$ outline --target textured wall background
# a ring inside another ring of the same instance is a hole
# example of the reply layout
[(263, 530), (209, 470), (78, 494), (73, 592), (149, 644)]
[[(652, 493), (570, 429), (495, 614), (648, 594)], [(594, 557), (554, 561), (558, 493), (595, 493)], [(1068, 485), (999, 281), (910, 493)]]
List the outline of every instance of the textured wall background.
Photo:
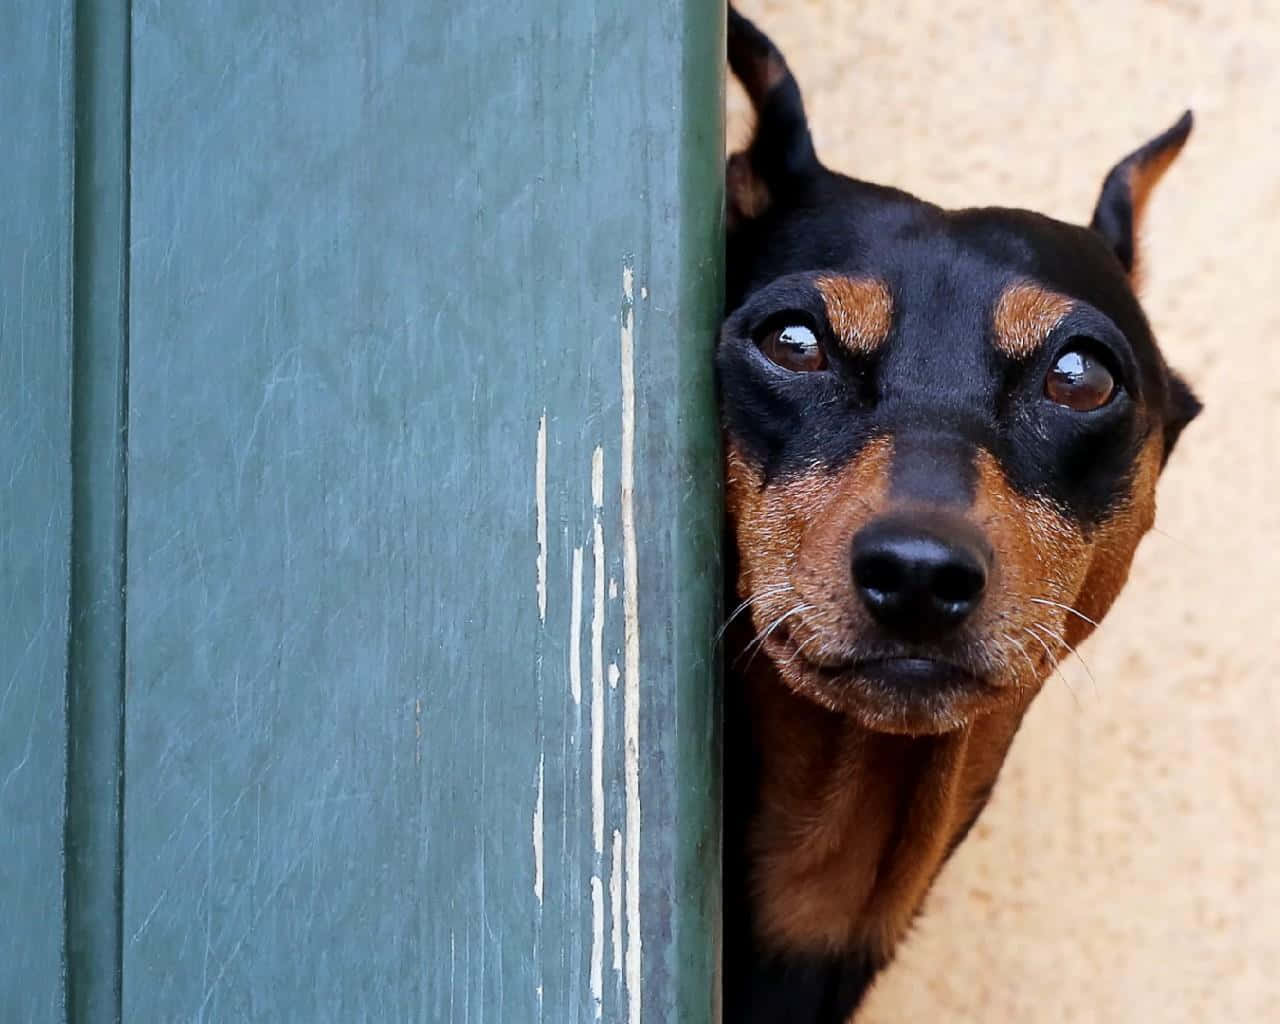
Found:
[[(1024, 205), (1064, 219), (1087, 220), (1104, 173), (1113, 162), (1193, 106), (1198, 120), (1190, 143), (1157, 192), (1147, 220), (1145, 305), (1170, 361), (1190, 378), (1208, 409), (1187, 432), (1163, 479), (1157, 529), (1143, 543), (1128, 590), (1082, 653), (1095, 681), (1075, 662), (1048, 683), (1025, 723), (988, 811), (937, 883), (916, 930), (874, 992), (859, 1022), (1254, 1022), (1280, 1020), (1280, 675), (1275, 652), (1280, 511), (1275, 449), (1280, 410), (1280, 286), (1274, 249), (1280, 209), (1280, 3), (1118, 0), (1034, 5), (1008, 0), (936, 4), (921, 0), (742, 0), (740, 6), (780, 43), (804, 89), (819, 154), (829, 165), (860, 177), (903, 187), (945, 205)], [(746, 99), (736, 90), (730, 100), (731, 142), (746, 135)]]

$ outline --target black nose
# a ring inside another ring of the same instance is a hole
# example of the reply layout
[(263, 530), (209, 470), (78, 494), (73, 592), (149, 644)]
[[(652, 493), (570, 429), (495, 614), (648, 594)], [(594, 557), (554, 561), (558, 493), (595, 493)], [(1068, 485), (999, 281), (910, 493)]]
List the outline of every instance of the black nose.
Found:
[(985, 590), (990, 562), (989, 548), (978, 530), (963, 520), (921, 520), (890, 518), (873, 522), (855, 535), (852, 548), (852, 565), (855, 588), (876, 622), (909, 640), (933, 640), (957, 626), (975, 611)]

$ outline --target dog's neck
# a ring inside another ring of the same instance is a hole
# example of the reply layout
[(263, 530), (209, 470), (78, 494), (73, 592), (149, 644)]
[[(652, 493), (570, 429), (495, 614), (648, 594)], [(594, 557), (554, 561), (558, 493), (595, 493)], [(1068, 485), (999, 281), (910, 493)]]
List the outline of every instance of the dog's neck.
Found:
[(757, 787), (746, 829), (753, 867), (749, 884), (756, 935), (762, 944), (821, 953), (857, 952), (884, 963), (911, 921), (939, 869), (986, 802), (1024, 709), (984, 717), (961, 729), (943, 735), (912, 737), (871, 732), (847, 716), (828, 711), (789, 690), (762, 659), (748, 674), (729, 681), (748, 716)]

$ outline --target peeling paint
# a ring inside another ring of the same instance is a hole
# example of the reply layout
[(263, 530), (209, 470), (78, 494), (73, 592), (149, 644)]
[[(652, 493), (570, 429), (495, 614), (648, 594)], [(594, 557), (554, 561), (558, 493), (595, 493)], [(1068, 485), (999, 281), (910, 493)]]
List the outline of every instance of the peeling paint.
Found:
[(604, 470), (603, 453), (603, 446), (597, 445), (593, 451), (592, 460), (592, 498), (593, 508), (599, 511), (603, 506)]
[[(597, 445), (592, 455), (593, 556), (591, 687), (591, 790), (593, 847), (599, 867), (602, 863), (604, 844), (604, 775), (605, 691), (604, 687), (605, 555), (602, 513), (604, 500), (604, 455), (602, 446)], [(592, 933), (590, 968), (590, 984), (596, 1020), (601, 1018), (603, 1007), (604, 897), (603, 883), (598, 873), (591, 877)]]
[(602, 517), (603, 499), (603, 449), (598, 445), (594, 450), (592, 463), (593, 527), (593, 598), (591, 632), (592, 642), (591, 665), (592, 701), (591, 714), (591, 784), (593, 849), (597, 855), (602, 855), (604, 847), (604, 792), (603, 769), (605, 720), (604, 695), (604, 663), (603, 638), (605, 621), (605, 559)]
[(547, 517), (546, 473), (547, 465), (547, 417), (544, 409), (540, 420), (536, 446), (535, 489), (536, 521), (536, 531), (538, 550), (536, 558), (536, 576), (537, 596), (540, 622), (545, 623), (546, 613)]
[(609, 894), (611, 917), (612, 968), (616, 972), (621, 972), (623, 964), (621, 887), (622, 883), (622, 836), (620, 830), (614, 829), (612, 836), (612, 853), (609, 886)]
[(534, 858), (534, 877), (533, 890), (540, 908), (543, 902), (544, 866), (544, 755), (540, 753), (538, 767), (537, 786), (532, 825), (532, 838)]
[(642, 1017), (640, 890), (639, 872), (641, 813), (639, 786), (639, 650), (637, 541), (634, 503), (635, 455), (634, 280), (632, 265), (624, 262), (622, 275), (624, 299), (620, 332), (622, 400), (621, 427), (621, 466), (620, 479), (623, 549), (624, 664), (625, 863), (625, 896), (626, 918), (625, 978), (628, 995), (628, 1024), (640, 1024)]
[(600, 1019), (602, 1015), (603, 1001), (603, 963), (604, 929), (603, 884), (599, 875), (593, 875), (590, 881), (592, 902), (592, 941), (589, 982), (594, 1006), (595, 1018)]
[(571, 588), (569, 671), (571, 695), (575, 705), (581, 703), (581, 655), (583, 549), (579, 546), (574, 548), (572, 565)]
[(612, 661), (608, 667), (607, 673), (610, 687), (616, 689), (618, 683), (620, 678), (620, 673), (618, 665)]

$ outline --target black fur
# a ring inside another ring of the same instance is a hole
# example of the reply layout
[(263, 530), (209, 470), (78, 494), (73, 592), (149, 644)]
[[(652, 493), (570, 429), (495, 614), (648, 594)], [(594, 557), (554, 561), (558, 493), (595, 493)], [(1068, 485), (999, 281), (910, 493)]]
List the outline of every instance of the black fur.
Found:
[(844, 1024), (860, 1003), (876, 974), (885, 965), (874, 962), (864, 955), (794, 956), (773, 955), (756, 960), (750, 972), (740, 978), (745, 984), (743, 990), (726, 992), (725, 1021), (746, 1024), (778, 1024), (782, 1022), (802, 1022), (816, 1024)]

